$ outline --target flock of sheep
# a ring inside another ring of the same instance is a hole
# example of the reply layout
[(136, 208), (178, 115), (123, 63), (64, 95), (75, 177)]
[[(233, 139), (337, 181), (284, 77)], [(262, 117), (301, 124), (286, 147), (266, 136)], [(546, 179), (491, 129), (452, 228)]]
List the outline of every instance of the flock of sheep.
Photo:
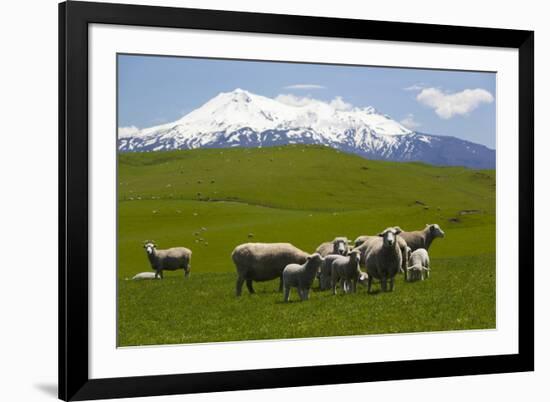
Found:
[[(237, 246), (231, 255), (237, 271), (236, 295), (240, 297), (245, 281), (249, 292), (254, 293), (253, 282), (262, 282), (279, 278), (279, 291), (284, 291), (284, 301), (288, 301), (291, 288), (296, 288), (301, 300), (308, 300), (310, 290), (317, 277), (320, 290), (332, 289), (334, 295), (338, 285), (344, 293), (355, 292), (357, 283), (366, 284), (370, 294), (374, 278), (380, 282), (382, 291), (390, 291), (394, 289), (394, 278), (399, 273), (403, 273), (407, 281), (423, 280), (430, 275), (430, 266), (428, 250), (433, 240), (445, 235), (438, 224), (429, 224), (422, 230), (407, 232), (398, 227), (389, 227), (375, 236), (360, 236), (352, 243), (345, 237), (337, 237), (332, 241), (321, 244), (312, 255), (288, 243), (247, 243)], [(164, 270), (183, 269), (187, 278), (190, 272), (191, 250), (184, 247), (157, 250), (153, 242), (149, 241), (143, 244), (153, 271), (137, 274), (133, 279), (162, 279)]]

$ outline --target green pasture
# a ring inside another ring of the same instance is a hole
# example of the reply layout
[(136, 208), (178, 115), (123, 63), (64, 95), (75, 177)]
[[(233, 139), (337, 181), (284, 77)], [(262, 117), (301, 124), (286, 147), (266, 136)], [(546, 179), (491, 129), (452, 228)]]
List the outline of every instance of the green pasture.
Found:
[[(119, 154), (118, 173), (118, 346), (279, 338), (445, 330), (495, 327), (495, 170), (474, 170), (458, 167), (437, 167), (419, 163), (398, 163), (373, 161), (318, 146), (286, 146), (260, 149), (205, 149), (185, 151)], [(437, 239), (430, 249), (433, 271), (428, 282), (408, 284), (398, 277), (394, 293), (368, 295), (363, 288), (355, 295), (331, 296), (329, 292), (312, 292), (310, 302), (281, 304), (282, 295), (276, 292), (278, 281), (255, 284), (258, 294), (249, 296), (245, 289), (241, 298), (234, 297), (235, 270), (229, 255), (236, 245), (250, 241), (270, 242), (288, 241), (310, 253), (322, 242), (343, 234), (351, 239), (363, 234), (374, 234), (388, 226), (398, 225), (407, 230), (421, 229), (427, 223), (439, 223), (446, 233), (446, 239)], [(184, 280), (182, 271), (167, 272), (163, 281), (130, 281), (132, 275), (151, 270), (141, 243), (145, 240), (154, 240), (160, 248), (184, 246), (193, 250), (191, 278)]]

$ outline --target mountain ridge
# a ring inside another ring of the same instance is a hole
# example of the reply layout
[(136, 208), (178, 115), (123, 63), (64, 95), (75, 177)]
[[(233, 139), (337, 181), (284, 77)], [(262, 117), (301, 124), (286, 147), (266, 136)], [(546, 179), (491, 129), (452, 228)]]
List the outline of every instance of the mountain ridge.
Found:
[(372, 107), (353, 107), (339, 98), (326, 102), (308, 98), (298, 98), (287, 95), (280, 96), (274, 99), (254, 94), (239, 88), (230, 92), (222, 92), (199, 107), (176, 121), (127, 133), (119, 133), (118, 148), (119, 152), (140, 152), (183, 149), (280, 146), (290, 144), (315, 144), (328, 146), (342, 151), (359, 155), (369, 159), (397, 161), (419, 161), (437, 165), (464, 166), (475, 168), (495, 168), (495, 151), (481, 145), (454, 137), (433, 135), (411, 131), (388, 116), (380, 114)]

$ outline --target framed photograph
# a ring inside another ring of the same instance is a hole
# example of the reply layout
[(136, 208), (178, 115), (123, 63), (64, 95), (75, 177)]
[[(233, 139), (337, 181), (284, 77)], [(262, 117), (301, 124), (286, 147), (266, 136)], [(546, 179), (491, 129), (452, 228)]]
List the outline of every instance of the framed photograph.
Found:
[(59, 5), (59, 196), (59, 397), (66, 401), (527, 371), (534, 370), (534, 249), (533, 244), (534, 32), (526, 31), (70, 1)]

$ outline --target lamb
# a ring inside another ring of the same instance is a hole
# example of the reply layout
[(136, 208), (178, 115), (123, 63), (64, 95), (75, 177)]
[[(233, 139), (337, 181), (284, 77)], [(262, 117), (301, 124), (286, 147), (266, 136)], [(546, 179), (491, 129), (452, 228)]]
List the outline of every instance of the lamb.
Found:
[(156, 272), (142, 272), (137, 274), (131, 279), (134, 280), (141, 280), (158, 279)]
[(395, 228), (401, 230), (400, 236), (404, 239), (413, 252), (418, 249), (421, 248), (428, 250), (431, 244), (435, 238), (444, 238), (445, 234), (438, 224), (426, 224), (426, 226), (423, 230), (417, 231), (408, 232), (404, 231), (397, 227)]
[(163, 279), (163, 270), (174, 271), (172, 270), (183, 269), (185, 272), (185, 277), (189, 277), (191, 267), (190, 263), (192, 251), (184, 247), (178, 247), (161, 250), (157, 250), (154, 242), (149, 241), (143, 244), (152, 268), (155, 272), (155, 277)]
[(231, 255), (233, 261), (236, 267), (237, 274), (236, 289), (236, 295), (240, 296), (242, 292), (242, 286), (245, 281), (250, 294), (255, 292), (253, 288), (253, 281), (267, 281), (279, 278), (279, 291), (282, 291), (283, 283), (282, 273), (286, 266), (293, 263), (302, 264), (306, 262), (308, 254), (289, 243), (247, 243), (239, 245), (235, 248)]
[(320, 254), (322, 257), (326, 257), (327, 255), (332, 254), (347, 255), (349, 250), (348, 246), (349, 240), (345, 237), (336, 237), (335, 239), (329, 242), (325, 242), (320, 245), (315, 251), (315, 252)]
[(366, 267), (368, 276), (367, 284), (369, 294), (371, 291), (372, 282), (373, 278), (380, 280), (383, 292), (387, 290), (387, 282), (389, 279), (390, 285), (389, 291), (393, 291), (394, 285), (394, 278), (402, 266), (402, 255), (397, 238), (401, 231), (397, 228), (389, 227), (379, 234), (368, 239), (360, 246), (354, 249), (361, 252), (360, 265)]
[(430, 275), (430, 262), (428, 253), (426, 249), (420, 248), (412, 253), (409, 259), (407, 268), (408, 274), (407, 280), (412, 281), (423, 280)]
[[(400, 268), (400, 273), (404, 273), (406, 280), (407, 278), (407, 265), (408, 259), (410, 255), (410, 248), (405, 240), (400, 236), (397, 237), (398, 244), (402, 254), (402, 265)], [(356, 248), (358, 247), (371, 237), (374, 236), (362, 235), (355, 239), (354, 243)], [(401, 229), (396, 226), (395, 228)]]
[(332, 263), (334, 260), (342, 256), (339, 254), (330, 254), (324, 257), (324, 262), (321, 264), (319, 276), (319, 284), (320, 290), (325, 290), (329, 289), (331, 285)]
[(350, 291), (355, 294), (357, 282), (362, 278), (363, 273), (359, 267), (360, 251), (354, 250), (347, 256), (340, 256), (333, 261), (331, 265), (331, 281), (333, 294), (336, 295), (336, 286), (339, 281), (342, 291), (346, 292), (346, 284), (350, 283)]
[(306, 261), (301, 265), (293, 263), (286, 266), (283, 271), (284, 301), (288, 303), (290, 294), (291, 287), (296, 287), (301, 300), (304, 301), (309, 299), (309, 292), (315, 278), (317, 272), (323, 262), (324, 259), (318, 252), (306, 257)]

